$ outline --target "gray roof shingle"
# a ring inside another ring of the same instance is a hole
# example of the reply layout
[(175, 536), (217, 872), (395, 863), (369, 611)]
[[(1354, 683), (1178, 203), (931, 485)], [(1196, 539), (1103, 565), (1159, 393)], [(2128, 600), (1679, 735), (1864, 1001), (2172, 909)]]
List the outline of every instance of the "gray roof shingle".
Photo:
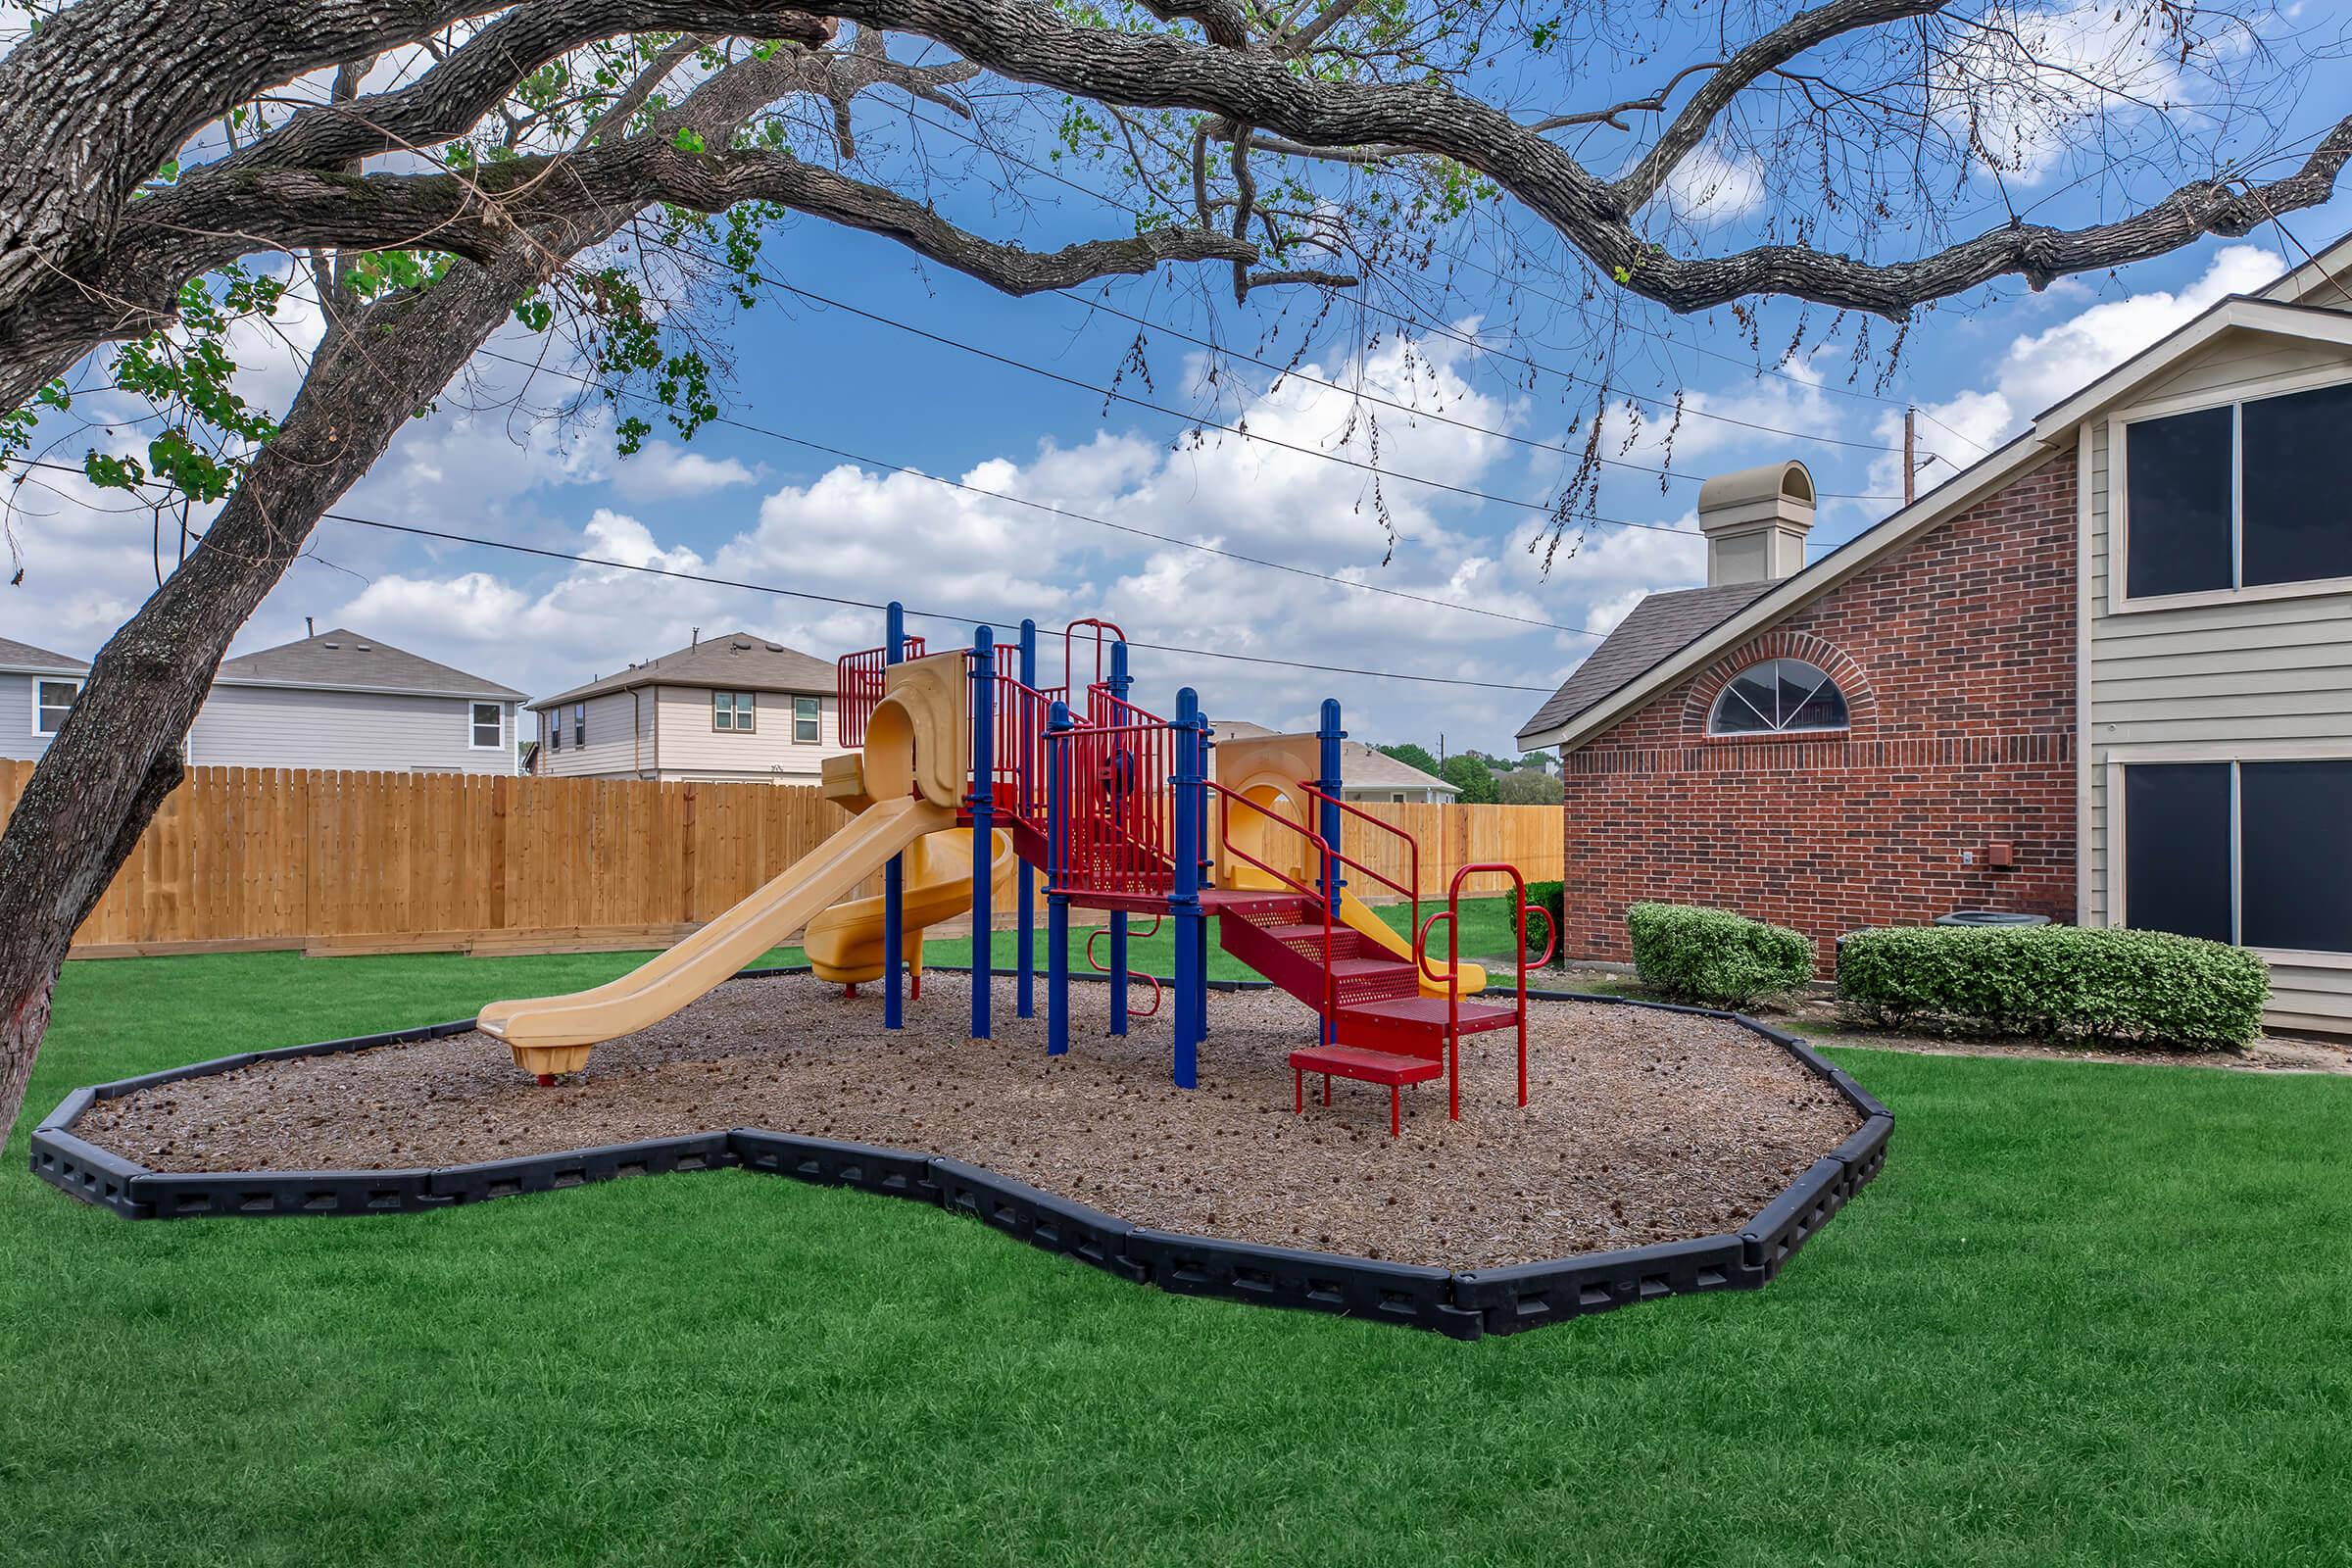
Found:
[[(1342, 779), (1346, 788), (1436, 790), (1458, 795), (1458, 788), (1443, 778), (1431, 775), (1359, 741), (1342, 742)], [(1238, 740), (1267, 737), (1282, 733), (1250, 721), (1211, 718), (1213, 734), (1220, 738)]]
[(739, 631), (710, 638), (529, 705), (535, 710), (655, 683), (711, 687), (722, 689), (830, 695), (838, 690), (835, 664), (749, 632)]
[(86, 662), (5, 637), (0, 637), (0, 668), (13, 672), (33, 673), (86, 673), (89, 667)]
[(222, 661), (217, 683), (287, 685), (334, 689), (360, 689), (520, 701), (524, 693), (420, 657), (343, 627), (298, 641)]
[(1530, 737), (1558, 727), (1614, 693), (1651, 667), (1726, 620), (1777, 585), (1771, 582), (1751, 582), (1652, 594), (1643, 600), (1571, 674), (1518, 733), (1522, 746)]

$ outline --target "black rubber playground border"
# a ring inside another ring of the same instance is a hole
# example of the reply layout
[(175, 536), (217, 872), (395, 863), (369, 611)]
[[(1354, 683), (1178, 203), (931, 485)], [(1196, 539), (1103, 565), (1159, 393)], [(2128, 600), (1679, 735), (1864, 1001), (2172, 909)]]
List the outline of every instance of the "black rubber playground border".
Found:
[[(155, 1172), (78, 1139), (71, 1129), (92, 1103), (183, 1079), (231, 1071), (254, 1061), (350, 1052), (468, 1033), (471, 1018), (229, 1056), (72, 1091), (32, 1133), (31, 1172), (74, 1197), (130, 1220), (419, 1212), (635, 1176), (737, 1168), (906, 1200), (971, 1216), (1018, 1241), (1160, 1290), (1402, 1324), (1464, 1340), (1508, 1334), (1666, 1297), (1761, 1288), (1884, 1167), (1893, 1117), (1853, 1079), (1797, 1037), (1733, 1011), (1673, 1006), (1604, 994), (1530, 990), (1530, 1001), (1571, 1001), (1698, 1013), (1736, 1023), (1773, 1042), (1833, 1087), (1866, 1118), (1861, 1128), (1808, 1169), (1736, 1233), (1486, 1270), (1456, 1271), (1148, 1229), (963, 1161), (924, 1153), (747, 1127), (473, 1164), (404, 1169), (189, 1173)], [(808, 972), (805, 965), (745, 970), (736, 979)], [(1210, 981), (1217, 991), (1263, 989), (1266, 981)]]

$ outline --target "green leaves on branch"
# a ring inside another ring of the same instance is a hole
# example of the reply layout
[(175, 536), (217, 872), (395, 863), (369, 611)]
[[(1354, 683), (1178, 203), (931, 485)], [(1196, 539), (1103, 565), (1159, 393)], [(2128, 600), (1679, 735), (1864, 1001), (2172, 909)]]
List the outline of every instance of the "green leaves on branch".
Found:
[(343, 258), (343, 285), (362, 301), (369, 301), (388, 293), (428, 288), (441, 278), (455, 259), (448, 253), (415, 250), (363, 252)]
[(240, 367), (230, 353), (229, 334), (241, 322), (273, 317), (287, 286), (282, 278), (233, 266), (211, 278), (191, 279), (179, 289), (175, 326), (123, 345), (117, 351), (112, 369), (114, 388), (144, 400), (169, 421), (149, 442), (145, 460), (92, 451), (84, 459), (84, 474), (101, 488), (131, 489), (160, 478), (188, 499), (209, 503), (224, 499), (252, 453), (277, 433), (273, 416), (248, 403), (233, 387)]

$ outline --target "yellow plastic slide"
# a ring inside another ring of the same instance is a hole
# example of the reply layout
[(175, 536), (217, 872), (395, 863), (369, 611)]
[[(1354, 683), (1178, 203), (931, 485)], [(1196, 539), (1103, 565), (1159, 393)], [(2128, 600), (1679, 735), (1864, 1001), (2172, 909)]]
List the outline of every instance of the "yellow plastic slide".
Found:
[[(1413, 956), (1411, 938), (1399, 934), (1345, 886), (1341, 891), (1340, 919), (1348, 927), (1359, 932), (1395, 957), (1411, 962)], [(1427, 966), (1419, 975), (1422, 994), (1443, 998), (1446, 994), (1445, 951), (1446, 928), (1443, 922), (1432, 929)], [(1462, 996), (1474, 995), (1485, 988), (1488, 977), (1482, 966), (1464, 960), (1454, 978)], [(1431, 908), (1442, 907), (1442, 904), (1432, 904)]]
[(578, 1071), (594, 1044), (647, 1027), (676, 1011), (813, 921), (854, 887), (926, 835), (954, 827), (955, 808), (904, 797), (875, 803), (807, 857), (706, 926), (622, 978), (575, 995), (496, 1003), (481, 1011), (476, 1027), (509, 1043), (523, 1069), (543, 1074)]
[[(906, 852), (902, 902), (906, 962), (917, 977), (922, 973), (922, 929), (968, 913), (971, 906), (971, 832), (966, 828), (924, 836)], [(874, 896), (834, 905), (810, 922), (801, 944), (817, 978), (833, 983), (854, 984), (880, 980), (884, 974), (884, 899)], [(1001, 830), (992, 835), (992, 879), (1001, 906), (1011, 898), (1012, 873), (1017, 862), (1010, 834)]]

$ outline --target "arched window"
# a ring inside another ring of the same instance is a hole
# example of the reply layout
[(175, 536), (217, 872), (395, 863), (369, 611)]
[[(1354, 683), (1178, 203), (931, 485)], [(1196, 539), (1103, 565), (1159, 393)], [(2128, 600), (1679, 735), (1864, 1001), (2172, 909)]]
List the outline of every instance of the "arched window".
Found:
[(1848, 726), (1848, 709), (1843, 695), (1826, 671), (1806, 662), (1783, 658), (1763, 661), (1743, 670), (1727, 684), (1715, 703), (1709, 720), (1709, 734), (1738, 735), (1843, 730)]

